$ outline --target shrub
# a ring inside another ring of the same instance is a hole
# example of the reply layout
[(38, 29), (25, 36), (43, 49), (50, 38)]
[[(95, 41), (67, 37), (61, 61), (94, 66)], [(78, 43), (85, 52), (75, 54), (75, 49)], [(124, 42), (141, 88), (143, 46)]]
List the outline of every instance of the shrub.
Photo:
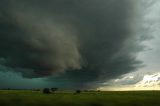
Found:
[(81, 92), (81, 90), (76, 90), (76, 94), (80, 94)]
[(43, 91), (44, 94), (50, 94), (51, 93), (49, 88), (44, 88)]

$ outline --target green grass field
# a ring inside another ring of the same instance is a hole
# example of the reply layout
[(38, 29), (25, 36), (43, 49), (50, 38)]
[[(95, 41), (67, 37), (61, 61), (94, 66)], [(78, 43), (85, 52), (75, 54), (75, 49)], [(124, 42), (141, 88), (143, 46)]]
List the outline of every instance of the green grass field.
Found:
[(18, 91), (8, 90), (10, 91), (5, 90), (1, 90), (0, 93), (0, 106), (160, 106), (160, 91), (128, 91), (122, 92), (118, 91), (98, 92), (83, 92), (79, 94), (75, 94), (72, 92), (59, 92), (51, 94), (43, 94), (42, 92), (32, 91)]

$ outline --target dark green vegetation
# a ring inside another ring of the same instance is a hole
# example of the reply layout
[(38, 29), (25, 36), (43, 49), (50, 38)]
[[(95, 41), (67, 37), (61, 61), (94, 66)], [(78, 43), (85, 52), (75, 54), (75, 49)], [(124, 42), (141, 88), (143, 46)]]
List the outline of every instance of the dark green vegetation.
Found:
[(51, 94), (43, 94), (42, 92), (38, 91), (21, 91), (5, 90), (1, 90), (0, 93), (0, 106), (160, 106), (160, 91), (134, 91), (116, 92), (112, 91), (104, 92), (81, 92), (80, 94), (76, 94), (73, 92), (61, 92), (59, 91), (55, 93)]

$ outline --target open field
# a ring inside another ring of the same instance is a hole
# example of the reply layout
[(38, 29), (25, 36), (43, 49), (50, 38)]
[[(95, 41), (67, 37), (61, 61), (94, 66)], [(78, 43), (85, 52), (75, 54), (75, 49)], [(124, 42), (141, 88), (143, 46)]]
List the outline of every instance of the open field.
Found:
[(7, 90), (1, 90), (0, 93), (0, 106), (160, 106), (160, 91), (128, 91), (122, 92), (118, 91), (98, 92), (83, 92), (79, 94), (75, 94), (72, 92), (59, 92), (51, 94), (43, 94), (42, 92), (36, 91), (29, 91)]

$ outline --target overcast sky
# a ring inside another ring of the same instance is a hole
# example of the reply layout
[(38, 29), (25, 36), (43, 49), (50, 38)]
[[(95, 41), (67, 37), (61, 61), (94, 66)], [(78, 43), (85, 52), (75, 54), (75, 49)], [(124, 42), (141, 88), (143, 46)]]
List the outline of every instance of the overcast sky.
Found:
[[(159, 79), (160, 47), (159, 49), (160, 41), (160, 1), (158, 0), (100, 0), (88, 0), (84, 1), (72, 0), (53, 0), (55, 1), (49, 0), (44, 1), (42, 0), (27, 0), (29, 1), (21, 0), (15, 0), (14, 2), (10, 0), (2, 0), (0, 3), (0, 78), (1, 88), (38, 88), (49, 87), (72, 88), (82, 88), (110, 90), (114, 90), (120, 87), (122, 90), (152, 89), (159, 89)], [(150, 87), (143, 85), (147, 78), (155, 83)], [(159, 78), (154, 81), (155, 78)]]

